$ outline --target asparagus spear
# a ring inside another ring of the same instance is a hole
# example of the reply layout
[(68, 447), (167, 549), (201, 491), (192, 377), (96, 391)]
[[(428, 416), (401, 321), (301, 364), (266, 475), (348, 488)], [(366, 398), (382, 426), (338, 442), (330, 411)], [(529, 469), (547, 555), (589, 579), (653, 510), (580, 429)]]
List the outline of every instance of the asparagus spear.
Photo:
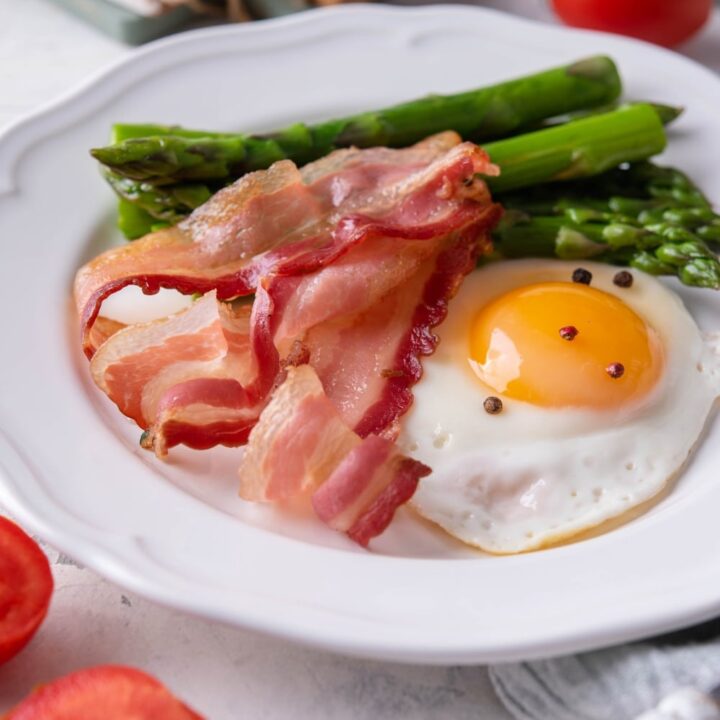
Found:
[(105, 174), (105, 178), (119, 197), (145, 211), (155, 221), (162, 221), (173, 225), (208, 200), (212, 194), (212, 190), (207, 185), (198, 183), (187, 183), (156, 187), (146, 183), (129, 179), (108, 171)]
[(454, 129), (466, 138), (478, 141), (504, 136), (533, 125), (546, 118), (606, 104), (616, 99), (620, 92), (621, 82), (613, 61), (607, 57), (597, 56), (567, 65), (492, 86), (448, 96), (435, 95), (384, 109), (311, 125), (299, 123), (273, 133), (261, 135), (213, 133), (147, 125), (137, 133), (125, 133), (125, 139), (107, 147), (91, 150), (93, 156), (115, 172), (135, 180), (150, 181), (156, 184), (171, 184), (186, 180), (219, 180), (238, 176), (244, 172), (267, 167), (276, 160), (288, 157), (300, 165), (322, 156), (336, 148), (352, 145), (360, 147), (379, 146), (406, 146), (441, 130)]
[(684, 284), (715, 289), (720, 289), (720, 263), (715, 253), (701, 239), (679, 243), (668, 242), (658, 235), (647, 233), (642, 244), (615, 247), (606, 240), (615, 227), (611, 224), (604, 226), (592, 223), (574, 223), (563, 217), (527, 216), (523, 221), (502, 224), (495, 232), (496, 245), (504, 257), (557, 257), (563, 259), (591, 259), (621, 265), (629, 265), (654, 275), (677, 275)]
[(220, 138), (228, 136), (228, 134), (215, 132), (188, 129), (175, 125), (120, 123), (115, 123), (112, 127), (111, 140), (111, 144), (121, 143), (130, 139), (145, 138), (153, 136), (159, 136), (170, 135), (192, 139), (205, 137)]
[[(118, 196), (117, 219), (118, 226), (127, 239), (136, 239), (154, 230), (177, 222), (207, 200), (220, 187), (197, 183), (184, 183), (173, 186), (156, 187), (149, 184), (123, 177), (106, 169), (104, 176)], [(176, 133), (186, 137), (205, 137), (208, 133), (189, 130), (173, 126), (164, 126), (144, 124), (129, 124), (119, 123), (112, 126), (111, 143), (118, 143), (133, 138), (145, 137), (149, 135), (170, 134)], [(209, 133), (214, 136), (220, 136), (220, 133)]]
[[(664, 149), (666, 140), (663, 127), (655, 111), (649, 105), (639, 104), (554, 127), (495, 142), (485, 146), (491, 158), (501, 166), (501, 176), (488, 181), (493, 192), (530, 186), (540, 183), (595, 175), (621, 163), (646, 158)], [(204, 184), (178, 185), (156, 187), (151, 184), (121, 178), (114, 173), (109, 173), (109, 179), (123, 198), (136, 202), (154, 217), (161, 220), (186, 214), (192, 209), (192, 203), (180, 198), (182, 187), (191, 187), (193, 199), (200, 199), (209, 190)]]
[(542, 256), (575, 259), (589, 258), (621, 265), (629, 265), (655, 275), (676, 275), (687, 285), (720, 289), (720, 266), (717, 255), (707, 243), (720, 240), (720, 215), (713, 212), (708, 201), (687, 176), (672, 168), (663, 168), (647, 163), (640, 163), (628, 169), (618, 169), (593, 179), (561, 185), (541, 187), (499, 198), (509, 209), (495, 233), (496, 246), (505, 257)]
[[(594, 115), (610, 112), (619, 108), (639, 103), (631, 103), (619, 104), (615, 102), (604, 105), (569, 113), (544, 120), (539, 124), (537, 129), (551, 127)], [(682, 115), (684, 108), (679, 106), (673, 106), (665, 104), (652, 102), (648, 102), (658, 115), (663, 125), (669, 125)]]
[(131, 202), (123, 198), (119, 198), (117, 206), (117, 226), (119, 229), (128, 240), (133, 240), (141, 237), (153, 231), (162, 221), (158, 221), (143, 209)]
[(665, 131), (657, 114), (649, 104), (639, 104), (621, 108), (609, 113), (589, 117), (562, 125), (491, 143), (484, 146), (493, 161), (501, 167), (501, 176), (490, 179), (489, 186), (495, 193), (558, 180), (567, 180), (595, 175), (627, 162), (645, 159), (662, 151), (666, 143)]

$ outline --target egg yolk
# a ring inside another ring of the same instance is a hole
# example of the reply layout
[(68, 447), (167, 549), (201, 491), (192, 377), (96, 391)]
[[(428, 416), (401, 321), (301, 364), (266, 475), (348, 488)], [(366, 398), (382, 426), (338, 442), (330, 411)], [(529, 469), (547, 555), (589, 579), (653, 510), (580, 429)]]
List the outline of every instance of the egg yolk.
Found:
[[(470, 345), (470, 363), (481, 380), (498, 393), (537, 405), (551, 407), (611, 408), (636, 401), (649, 392), (658, 380), (663, 364), (662, 347), (655, 331), (619, 298), (583, 284), (566, 282), (545, 282), (518, 288), (497, 298), (478, 313), (471, 328)], [(573, 328), (578, 331), (572, 340), (565, 339), (560, 331), (564, 328)], [(617, 363), (622, 366), (619, 378)]]

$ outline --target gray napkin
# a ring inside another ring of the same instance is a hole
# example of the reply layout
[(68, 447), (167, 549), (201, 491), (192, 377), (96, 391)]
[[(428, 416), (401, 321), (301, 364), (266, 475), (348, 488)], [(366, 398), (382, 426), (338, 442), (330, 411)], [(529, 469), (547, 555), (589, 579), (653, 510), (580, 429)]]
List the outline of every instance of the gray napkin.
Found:
[(682, 687), (691, 687), (707, 692), (720, 684), (720, 618), (700, 626), (647, 641), (594, 652), (548, 660), (495, 666), (490, 669), (490, 676), (498, 696), (516, 720), (632, 720), (645, 711), (657, 706), (662, 699)]

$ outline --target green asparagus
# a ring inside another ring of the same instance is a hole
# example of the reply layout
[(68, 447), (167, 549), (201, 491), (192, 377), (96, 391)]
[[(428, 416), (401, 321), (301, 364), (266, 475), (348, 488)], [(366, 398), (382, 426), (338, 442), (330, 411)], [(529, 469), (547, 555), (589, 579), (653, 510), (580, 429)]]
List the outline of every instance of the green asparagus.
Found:
[[(537, 129), (545, 128), (565, 124), (572, 121), (599, 114), (607, 113), (620, 108), (630, 106), (639, 103), (627, 103), (623, 104), (615, 103), (604, 105), (591, 108), (550, 118), (539, 123)], [(684, 108), (660, 103), (648, 102), (658, 115), (663, 125), (669, 125), (682, 115)]]
[(129, 179), (110, 172), (105, 172), (105, 178), (119, 197), (146, 211), (151, 218), (172, 224), (177, 222), (209, 199), (212, 194), (211, 188), (204, 184), (183, 183), (181, 184), (156, 187), (146, 183)]
[(300, 165), (320, 157), (338, 147), (406, 146), (439, 131), (454, 129), (467, 139), (483, 141), (512, 134), (550, 117), (607, 104), (616, 99), (621, 91), (621, 82), (613, 61), (607, 57), (597, 56), (564, 66), (488, 87), (448, 96), (436, 95), (380, 110), (310, 125), (299, 123), (273, 133), (260, 135), (211, 133), (159, 126), (142, 126), (136, 131), (121, 133), (123, 139), (110, 146), (91, 150), (93, 156), (111, 170), (132, 179), (162, 184), (173, 184), (187, 180), (223, 180), (253, 170), (267, 167), (276, 160), (288, 157)]
[[(491, 157), (502, 165), (504, 176), (490, 181), (496, 197), (508, 210), (495, 235), (496, 246), (504, 257), (544, 256), (578, 260), (588, 258), (620, 265), (628, 265), (653, 274), (675, 275), (687, 285), (720, 289), (720, 265), (712, 244), (720, 241), (720, 219), (700, 190), (680, 171), (641, 161), (628, 165), (628, 161), (645, 157), (661, 150), (666, 140), (656, 111), (645, 105), (634, 105), (601, 115), (593, 115), (559, 126), (486, 145)], [(121, 198), (119, 217), (122, 228), (130, 238), (140, 236), (160, 223), (175, 223), (205, 201), (218, 186), (189, 182), (163, 186), (132, 180), (107, 171), (106, 178)], [(115, 136), (125, 138), (148, 131), (148, 126), (115, 126)]]
[(484, 145), (491, 159), (501, 167), (501, 175), (489, 181), (492, 192), (500, 192), (560, 180), (569, 180), (598, 174), (624, 163), (648, 158), (664, 150), (666, 138), (662, 124), (656, 112), (647, 103), (621, 108), (609, 113), (589, 117), (562, 125)]
[[(122, 177), (108, 170), (103, 174), (118, 196), (117, 215), (117, 225), (125, 237), (131, 240), (139, 238), (156, 229), (175, 223), (197, 205), (188, 208), (186, 204), (171, 204), (172, 189), (165, 188), (154, 190), (146, 183), (136, 183), (137, 189), (132, 192), (132, 185), (125, 186), (121, 184)], [(112, 126), (111, 143), (119, 143), (131, 138), (143, 137), (161, 132), (161, 126), (117, 123)], [(195, 184), (195, 193), (209, 197), (215, 188)], [(193, 131), (167, 126), (164, 130), (192, 136)], [(143, 192), (139, 191), (141, 184)]]
[(686, 285), (720, 289), (720, 264), (712, 243), (720, 239), (720, 215), (713, 212), (707, 199), (685, 174), (672, 168), (664, 168), (648, 163), (639, 163), (626, 168), (616, 169), (595, 178), (552, 186), (548, 185), (497, 197), (508, 209), (495, 234), (496, 247), (504, 257), (536, 256), (569, 259), (593, 258), (600, 261), (632, 266), (655, 275), (675, 275)]
[(119, 198), (117, 206), (117, 227), (128, 240), (132, 240), (137, 239), (151, 232), (161, 222), (154, 218), (144, 210), (133, 203), (123, 198)]
[[(595, 175), (622, 163), (646, 158), (661, 151), (665, 145), (666, 139), (663, 127), (656, 113), (649, 105), (638, 104), (601, 115), (589, 117), (560, 126), (537, 131), (485, 145), (491, 158), (501, 166), (501, 175), (488, 181), (492, 192), (505, 191), (557, 180), (564, 180)], [(120, 196), (136, 204), (157, 220), (173, 222), (187, 214), (212, 191), (203, 183), (182, 183), (166, 186), (155, 186), (150, 183), (131, 180), (109, 171), (108, 179)], [(659, 185), (657, 193), (676, 191)], [(147, 221), (147, 232), (152, 222)]]

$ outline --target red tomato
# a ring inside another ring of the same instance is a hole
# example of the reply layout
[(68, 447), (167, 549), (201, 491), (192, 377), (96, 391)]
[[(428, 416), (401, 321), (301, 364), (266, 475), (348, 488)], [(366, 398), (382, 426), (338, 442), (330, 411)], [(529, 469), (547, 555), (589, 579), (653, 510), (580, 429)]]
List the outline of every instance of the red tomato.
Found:
[(201, 716), (191, 710), (169, 692), (161, 683), (151, 676), (133, 668), (117, 666), (100, 666), (78, 671), (40, 687), (7, 714), (3, 720), (129, 720), (204, 720)]
[(47, 612), (53, 588), (53, 581), (48, 560), (36, 542), (15, 524), (6, 518), (0, 516), (0, 664), (10, 659), (26, 645), (39, 627)]
[(712, 0), (551, 0), (556, 12), (568, 25), (628, 35), (669, 47), (682, 43), (696, 33), (706, 23), (711, 10)]

